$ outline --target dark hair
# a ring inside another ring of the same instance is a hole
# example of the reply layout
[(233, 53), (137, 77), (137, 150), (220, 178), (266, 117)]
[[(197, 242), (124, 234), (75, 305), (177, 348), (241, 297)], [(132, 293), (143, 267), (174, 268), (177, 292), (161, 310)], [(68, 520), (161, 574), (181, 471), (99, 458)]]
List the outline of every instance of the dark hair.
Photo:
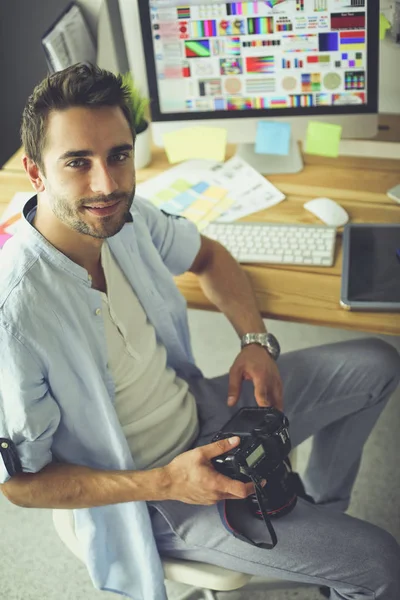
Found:
[(135, 137), (135, 133), (130, 105), (130, 91), (123, 83), (121, 77), (90, 63), (77, 63), (65, 69), (49, 75), (35, 87), (27, 102), (23, 111), (21, 127), (21, 139), (26, 154), (44, 173), (43, 152), (45, 145), (48, 114), (53, 110), (63, 110), (77, 106), (89, 107), (120, 106), (129, 124), (133, 137)]

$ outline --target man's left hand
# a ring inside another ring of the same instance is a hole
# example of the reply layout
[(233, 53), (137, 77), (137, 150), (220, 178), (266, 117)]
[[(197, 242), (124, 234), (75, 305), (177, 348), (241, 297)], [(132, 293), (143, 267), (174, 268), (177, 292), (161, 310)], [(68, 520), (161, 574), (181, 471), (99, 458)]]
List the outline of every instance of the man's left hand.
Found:
[(228, 406), (234, 406), (239, 398), (242, 382), (244, 379), (253, 381), (256, 401), (259, 407), (272, 406), (283, 412), (283, 387), (282, 382), (278, 368), (274, 359), (270, 356), (265, 348), (258, 344), (251, 344), (243, 348), (235, 360), (230, 370), (229, 375)]

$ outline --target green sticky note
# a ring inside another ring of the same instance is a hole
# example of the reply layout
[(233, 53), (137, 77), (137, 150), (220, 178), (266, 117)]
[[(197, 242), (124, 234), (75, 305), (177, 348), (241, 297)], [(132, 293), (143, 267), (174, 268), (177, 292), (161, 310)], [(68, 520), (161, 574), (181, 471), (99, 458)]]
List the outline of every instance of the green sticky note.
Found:
[(176, 191), (171, 189), (166, 189), (159, 191), (155, 196), (155, 198), (159, 199), (162, 201), (167, 201), (173, 198), (177, 195)]
[(182, 129), (164, 134), (163, 140), (167, 156), (170, 163), (175, 163), (191, 159), (202, 159), (215, 160), (223, 163), (225, 159), (227, 132), (225, 128), (209, 127), (199, 127), (201, 126)]
[(314, 121), (309, 121), (305, 146), (305, 153), (331, 157), (337, 157), (339, 153), (339, 145), (341, 137), (342, 126)]
[(182, 179), (179, 179), (172, 183), (170, 187), (178, 191), (183, 192), (192, 187), (192, 185), (186, 181)]
[(386, 31), (391, 28), (390, 22), (388, 20), (381, 12), (380, 14), (380, 20), (379, 24), (380, 34), (380, 40), (384, 39), (386, 35)]

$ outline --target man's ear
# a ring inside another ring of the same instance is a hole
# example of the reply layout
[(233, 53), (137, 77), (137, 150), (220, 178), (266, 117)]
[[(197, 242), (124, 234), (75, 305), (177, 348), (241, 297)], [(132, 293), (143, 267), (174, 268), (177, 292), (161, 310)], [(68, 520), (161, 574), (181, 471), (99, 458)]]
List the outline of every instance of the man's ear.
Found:
[(22, 159), (24, 168), (36, 192), (41, 192), (45, 191), (45, 185), (44, 181), (43, 176), (39, 168), (34, 161), (25, 155), (23, 155)]

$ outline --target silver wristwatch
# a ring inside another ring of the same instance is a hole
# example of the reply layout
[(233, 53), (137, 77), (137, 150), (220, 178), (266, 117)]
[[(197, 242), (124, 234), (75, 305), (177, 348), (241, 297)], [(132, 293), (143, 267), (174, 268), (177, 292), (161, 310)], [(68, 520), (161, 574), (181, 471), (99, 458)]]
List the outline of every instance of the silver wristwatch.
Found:
[(248, 333), (241, 337), (241, 348), (251, 344), (258, 344), (264, 347), (273, 359), (277, 360), (280, 354), (280, 346), (276, 338), (273, 334), (269, 333)]

